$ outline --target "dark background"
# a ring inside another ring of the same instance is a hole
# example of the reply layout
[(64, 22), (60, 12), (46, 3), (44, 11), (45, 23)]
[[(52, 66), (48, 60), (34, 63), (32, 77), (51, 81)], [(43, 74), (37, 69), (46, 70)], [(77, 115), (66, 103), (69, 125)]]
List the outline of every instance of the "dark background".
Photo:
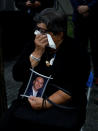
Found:
[(25, 43), (32, 38), (33, 29), (32, 25), (33, 27), (32, 17), (27, 15), (22, 14), (18, 11), (1, 11), (0, 14), (0, 23), (2, 32), (1, 33), (2, 41), (1, 45), (2, 43), (3, 55), (5, 59), (6, 59), (16, 56), (20, 53), (22, 48), (24, 47)]
[(29, 40), (32, 38), (33, 28), (33, 21), (32, 23), (33, 17), (27, 14), (24, 14), (17, 9), (14, 4), (14, 0), (0, 0), (0, 39), (2, 39), (2, 43), (1, 41), (0, 46), (3, 50), (3, 58), (7, 60), (8, 59), (10, 59), (18, 55), (19, 55), (19, 54), (23, 48), (25, 44)]

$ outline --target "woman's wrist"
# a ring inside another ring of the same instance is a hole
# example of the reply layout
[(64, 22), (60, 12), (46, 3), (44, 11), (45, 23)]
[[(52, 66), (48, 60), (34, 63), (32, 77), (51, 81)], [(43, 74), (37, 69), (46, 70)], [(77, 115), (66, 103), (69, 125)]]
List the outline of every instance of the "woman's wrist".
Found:
[(30, 60), (32, 68), (36, 67), (40, 61), (41, 60), (41, 56), (33, 52), (33, 53), (30, 54)]
[(35, 56), (31, 54), (30, 56), (32, 60), (36, 60), (34, 61), (39, 62), (40, 60), (40, 58), (36, 57)]
[(42, 105), (42, 109), (50, 109), (48, 108), (52, 107), (52, 103), (51, 105), (47, 100), (48, 99), (43, 99)]
[(35, 49), (30, 55), (31, 59), (37, 61), (38, 63), (41, 59), (41, 55), (42, 57), (43, 52)]
[(39, 57), (41, 57), (45, 51), (45, 48), (35, 48), (34, 52), (32, 53), (35, 55)]

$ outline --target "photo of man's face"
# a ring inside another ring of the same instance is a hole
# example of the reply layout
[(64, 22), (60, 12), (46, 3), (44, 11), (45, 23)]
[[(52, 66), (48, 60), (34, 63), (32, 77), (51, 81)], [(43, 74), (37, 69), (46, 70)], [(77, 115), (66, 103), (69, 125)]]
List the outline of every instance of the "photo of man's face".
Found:
[(28, 82), (27, 85), (26, 90), (25, 88), (24, 94), (21, 94), (21, 96), (26, 97), (32, 96), (39, 97), (43, 97), (46, 87), (46, 86), (48, 82), (50, 78), (51, 80), (51, 77), (46, 76), (37, 72), (33, 70), (30, 71), (32, 71)]
[(36, 92), (37, 91), (41, 88), (43, 88), (44, 82), (44, 78), (43, 78), (39, 76), (40, 77), (36, 77), (36, 78), (33, 82), (33, 88)]

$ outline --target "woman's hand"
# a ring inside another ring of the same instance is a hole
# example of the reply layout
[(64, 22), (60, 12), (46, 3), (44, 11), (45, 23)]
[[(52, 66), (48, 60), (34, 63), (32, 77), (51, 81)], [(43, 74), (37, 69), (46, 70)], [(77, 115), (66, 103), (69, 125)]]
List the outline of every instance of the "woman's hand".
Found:
[(88, 12), (89, 8), (87, 5), (81, 5), (80, 7), (79, 5), (77, 9), (80, 14), (84, 14)]
[(42, 109), (42, 106), (43, 98), (39, 97), (30, 96), (28, 99), (28, 100), (30, 104), (33, 109), (38, 110)]
[(32, 5), (31, 1), (29, 0), (26, 2), (26, 6), (31, 7)]
[[(44, 109), (48, 109), (52, 107), (53, 105), (46, 100), (45, 101), (45, 106), (43, 103), (43, 98), (39, 97), (30, 96), (28, 99), (29, 102), (32, 108), (36, 110)], [(58, 104), (63, 104), (71, 100), (72, 97), (69, 95), (60, 90), (57, 91), (51, 95), (48, 99), (49, 99), (55, 103)]]
[(39, 1), (36, 1), (33, 3), (29, 0), (26, 2), (26, 6), (34, 8), (36, 8), (42, 5), (41, 4)]
[(39, 34), (37, 35), (36, 36), (34, 41), (35, 43), (35, 51), (38, 51), (43, 53), (44, 50), (45, 52), (45, 48), (48, 44), (48, 39), (46, 34)]
[(41, 3), (40, 2), (36, 0), (34, 3), (35, 8), (41, 6)]
[[(48, 44), (48, 42), (47, 35), (46, 35), (38, 34), (40, 35), (36, 35), (34, 42), (35, 42), (35, 49), (32, 53), (33, 56), (37, 58), (41, 59), (42, 56), (45, 50), (45, 48)], [(31, 64), (32, 68), (33, 68), (38, 65), (39, 61), (37, 61), (31, 58), (31, 54), (30, 57), (30, 59), (29, 57)]]

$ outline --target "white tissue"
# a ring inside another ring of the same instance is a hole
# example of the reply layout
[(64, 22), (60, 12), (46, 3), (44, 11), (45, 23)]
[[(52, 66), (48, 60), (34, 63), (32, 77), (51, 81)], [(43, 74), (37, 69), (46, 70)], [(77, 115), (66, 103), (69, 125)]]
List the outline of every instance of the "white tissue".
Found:
[[(56, 49), (56, 46), (50, 34), (47, 34), (48, 41), (50, 49), (51, 48)], [(35, 30), (34, 34), (37, 35), (37, 34), (41, 34), (40, 31), (36, 30)]]
[(56, 46), (50, 34), (47, 34), (48, 41), (50, 49), (51, 48), (56, 49)]
[(41, 34), (40, 31), (36, 30), (35, 30), (34, 34), (36, 35)]

